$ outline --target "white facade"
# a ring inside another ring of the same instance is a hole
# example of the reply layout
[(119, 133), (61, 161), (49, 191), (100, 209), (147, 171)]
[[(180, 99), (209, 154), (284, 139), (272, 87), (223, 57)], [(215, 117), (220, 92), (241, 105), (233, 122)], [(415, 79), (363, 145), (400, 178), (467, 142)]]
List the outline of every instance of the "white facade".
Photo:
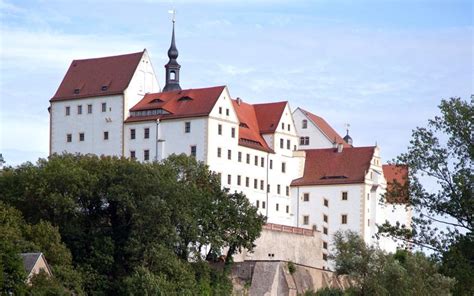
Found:
[(334, 139), (330, 139), (311, 119), (306, 116), (300, 108), (298, 108), (293, 112), (293, 116), (299, 139), (302, 138), (307, 138), (307, 140), (303, 140), (299, 147), (301, 149), (333, 148)]

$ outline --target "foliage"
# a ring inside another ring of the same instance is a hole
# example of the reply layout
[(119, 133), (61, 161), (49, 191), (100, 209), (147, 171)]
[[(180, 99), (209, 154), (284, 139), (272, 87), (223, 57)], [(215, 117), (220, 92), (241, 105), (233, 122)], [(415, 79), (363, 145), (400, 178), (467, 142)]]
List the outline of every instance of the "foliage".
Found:
[[(124, 158), (72, 155), (52, 155), (48, 160), (40, 159), (36, 164), (26, 163), (16, 168), (5, 168), (0, 175), (0, 200), (20, 211), (31, 226), (26, 227), (24, 233), (28, 243), (33, 244), (47, 254), (55, 254), (51, 260), (59, 281), (70, 289), (76, 289), (81, 278), (86, 293), (98, 295), (117, 294), (129, 294), (140, 287), (152, 294), (198, 294), (219, 295), (231, 293), (230, 283), (224, 271), (205, 268), (204, 258), (217, 258), (226, 246), (228, 250), (226, 259), (229, 264), (234, 253), (244, 248), (252, 250), (254, 240), (259, 236), (264, 219), (241, 193), (230, 194), (221, 188), (219, 178), (204, 164), (184, 155), (173, 155), (161, 163), (141, 163)], [(75, 270), (66, 268), (71, 263), (75, 266)], [(204, 247), (208, 248), (208, 254), (203, 254)], [(80, 275), (74, 274), (77, 269)]]
[[(473, 129), (473, 122), (474, 114), (473, 101), (468, 102), (455, 97), (448, 100), (443, 100), (439, 106), (442, 115), (429, 120), (427, 127), (417, 127), (413, 132), (408, 151), (400, 155), (396, 160), (395, 164), (408, 165), (409, 171), (409, 177), (406, 190), (409, 195), (410, 206), (420, 215), (414, 215), (411, 228), (400, 225), (392, 225), (387, 222), (379, 228), (379, 234), (387, 234), (405, 241), (408, 245), (415, 244), (428, 248), (438, 253), (447, 251), (450, 245), (465, 235), (470, 235), (473, 230), (474, 199), (472, 195), (473, 189), (473, 177), (472, 173), (474, 152)], [(437, 184), (439, 190), (433, 192), (422, 185), (426, 182), (432, 182)], [(395, 194), (400, 190), (405, 190), (399, 186), (387, 195)]]
[(406, 251), (399, 251), (395, 254), (387, 254), (376, 247), (371, 246), (367, 246), (357, 233), (348, 231), (349, 232), (337, 232), (334, 236), (335, 252), (332, 258), (335, 263), (335, 270), (338, 275), (348, 275), (353, 285), (351, 294), (360, 295), (449, 295), (455, 281), (439, 273), (439, 268), (437, 264), (420, 253), (413, 254)]
[(466, 236), (459, 239), (456, 243), (452, 244), (447, 252), (443, 253), (441, 270), (444, 275), (456, 278), (457, 282), (453, 290), (453, 295), (474, 295), (474, 249), (473, 236)]
[(289, 261), (287, 265), (288, 266), (288, 270), (290, 274), (294, 274), (295, 271), (296, 273), (296, 267), (294, 263), (290, 261)]

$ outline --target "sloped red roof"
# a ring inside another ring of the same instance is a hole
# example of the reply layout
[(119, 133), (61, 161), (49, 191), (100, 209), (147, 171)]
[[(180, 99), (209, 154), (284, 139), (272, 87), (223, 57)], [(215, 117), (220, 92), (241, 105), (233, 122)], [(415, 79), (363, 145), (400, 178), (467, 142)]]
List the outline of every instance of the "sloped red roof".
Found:
[[(50, 101), (55, 101), (88, 97), (118, 94), (122, 93), (127, 88), (138, 65), (142, 57), (144, 52), (138, 52), (129, 54), (114, 56), (98, 58), (78, 60), (73, 60), (56, 93)], [(105, 85), (106, 89), (102, 90)]]
[(164, 114), (144, 116), (131, 116), (125, 121), (128, 122), (147, 121), (157, 119), (167, 119), (189, 117), (207, 116), (212, 110), (219, 97), (225, 88), (225, 86), (217, 86), (206, 88), (181, 90), (157, 93), (146, 94), (143, 99), (130, 109), (131, 112), (138, 111), (162, 109), (164, 111), (170, 114)]
[(268, 103), (256, 104), (253, 105), (260, 130), (261, 134), (271, 133), (275, 132), (281, 118), (287, 102), (283, 100), (283, 102)]
[(257, 115), (255, 108), (255, 105), (248, 104), (241, 101), (232, 100), (233, 105), (240, 123), (239, 132), (239, 145), (245, 146), (250, 148), (262, 150), (270, 152), (272, 151), (265, 141), (262, 136)]
[(408, 165), (396, 165), (388, 164), (382, 166), (384, 176), (387, 182), (387, 193), (386, 197), (388, 203), (404, 203), (408, 202), (408, 177)]
[(326, 135), (331, 142), (334, 142), (335, 139), (337, 143), (341, 143), (346, 147), (352, 147), (346, 142), (345, 142), (343, 138), (326, 122), (323, 118), (303, 109), (300, 108), (304, 115), (306, 115), (314, 124), (318, 126), (321, 131)]
[(322, 149), (313, 149), (305, 150), (306, 154), (304, 173), (303, 177), (292, 181), (292, 186), (324, 185), (337, 184), (349, 184), (364, 183), (366, 172), (368, 171), (375, 147), (351, 147), (342, 149), (342, 152), (337, 152), (336, 148)]

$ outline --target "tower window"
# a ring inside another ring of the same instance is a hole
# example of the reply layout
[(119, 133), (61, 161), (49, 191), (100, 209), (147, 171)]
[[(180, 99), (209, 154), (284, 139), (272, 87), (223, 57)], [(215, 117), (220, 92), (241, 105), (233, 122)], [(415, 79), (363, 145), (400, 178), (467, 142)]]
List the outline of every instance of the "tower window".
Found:
[(323, 217), (323, 221), (327, 223), (328, 223), (328, 216), (324, 214)]
[(328, 207), (328, 203), (329, 203), (327, 199), (324, 199), (324, 203), (323, 201), (325, 207)]
[(173, 71), (171, 71), (170, 74), (170, 80), (175, 80), (176, 78), (176, 73)]

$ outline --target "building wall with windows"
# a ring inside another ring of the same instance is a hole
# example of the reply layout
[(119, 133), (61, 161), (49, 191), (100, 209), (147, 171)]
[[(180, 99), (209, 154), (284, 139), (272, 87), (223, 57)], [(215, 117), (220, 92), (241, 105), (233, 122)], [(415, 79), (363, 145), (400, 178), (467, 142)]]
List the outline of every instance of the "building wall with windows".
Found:
[(317, 125), (316, 125), (305, 115), (303, 113), (298, 107), (293, 113), (294, 123), (295, 121), (295, 127), (297, 131), (298, 135), (299, 149), (308, 149), (325, 148), (329, 148), (333, 147), (333, 141), (326, 136)]
[[(51, 118), (50, 137), (50, 153), (60, 153), (64, 152), (85, 154), (90, 153), (101, 155), (122, 155), (123, 98), (121, 95), (88, 98), (63, 100), (51, 103), (50, 114)], [(104, 138), (104, 132), (108, 132), (108, 138)], [(69, 108), (69, 115), (67, 115), (67, 108)], [(80, 134), (83, 134), (83, 138), (80, 138)], [(68, 140), (68, 135), (72, 136)]]

